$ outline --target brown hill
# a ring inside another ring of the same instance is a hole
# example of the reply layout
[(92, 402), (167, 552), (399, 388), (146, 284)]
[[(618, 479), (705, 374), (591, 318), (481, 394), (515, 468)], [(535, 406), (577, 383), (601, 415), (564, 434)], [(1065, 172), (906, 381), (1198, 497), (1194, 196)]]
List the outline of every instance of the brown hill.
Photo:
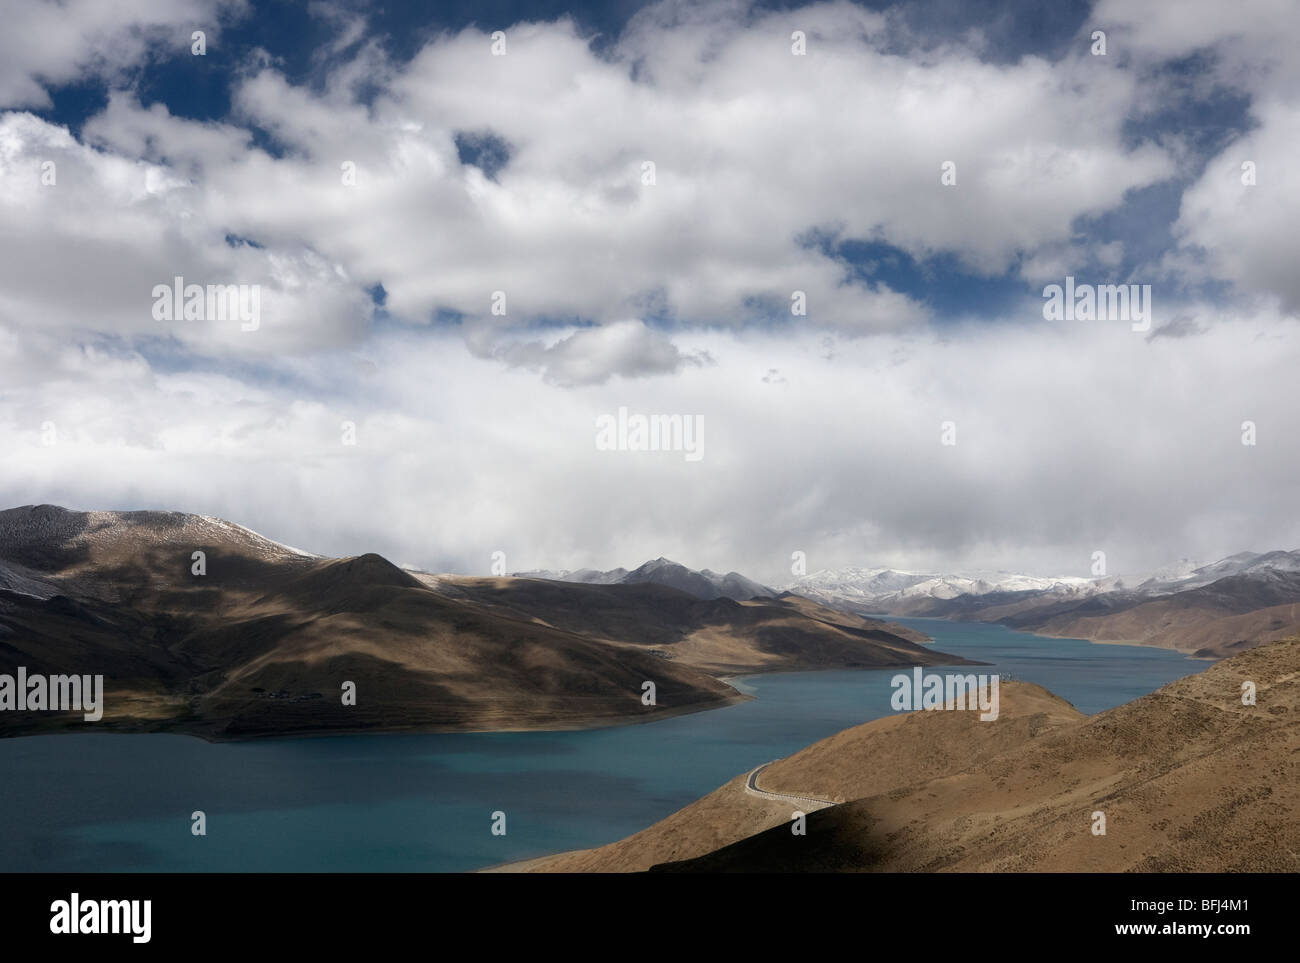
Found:
[(506, 615), (539, 620), (550, 626), (600, 639), (651, 647), (673, 660), (719, 674), (837, 666), (869, 668), (898, 665), (933, 664), (934, 652), (920, 645), (929, 638), (907, 627), (837, 611), (796, 595), (738, 601), (729, 598), (701, 599), (664, 585), (644, 583), (606, 585), (575, 583), (526, 578), (475, 578), (439, 576), (437, 587)]
[[(838, 801), (894, 792), (913, 783), (941, 775), (960, 762), (977, 764), (1054, 727), (1086, 718), (1066, 702), (1032, 683), (1007, 683), (1000, 690), (1001, 715), (996, 722), (971, 725), (965, 712), (910, 713), (887, 717), (837, 734), (761, 769), (756, 787), (767, 792), (815, 797)], [(747, 773), (647, 829), (618, 842), (595, 849), (558, 854), (504, 869), (559, 872), (616, 872), (645, 871), (660, 863), (699, 857), (775, 826), (786, 832), (793, 809), (809, 808), (746, 793)]]
[[(742, 776), (644, 832), (599, 849), (550, 857), (517, 868), (544, 870), (801, 871), (1295, 871), (1300, 868), (1300, 638), (1253, 649), (1116, 709), (1087, 718), (1039, 687), (1013, 682), (1001, 688), (1002, 713), (996, 722), (980, 722), (970, 713), (933, 711), (889, 717), (837, 734), (761, 771), (759, 789), (848, 801), (807, 814), (807, 836), (790, 832), (792, 804), (753, 797)], [(1241, 705), (1242, 682), (1257, 686), (1257, 706)], [(1105, 813), (1106, 835), (1092, 834), (1092, 813)]]
[(943, 599), (927, 598), (906, 599), (886, 608), (895, 616), (916, 616), (999, 623), (1013, 629), (1061, 638), (1085, 638), (1093, 641), (1144, 644), (1173, 649), (1205, 658), (1225, 657), (1263, 643), (1290, 637), (1300, 631), (1300, 571), (1266, 570), (1222, 577), (1208, 584), (1155, 596), (1133, 591), (1118, 591), (1077, 598), (1042, 592), (1007, 592)]
[(1206, 586), (1148, 600), (1133, 600), (1116, 605), (1112, 611), (1093, 612), (1085, 607), (1063, 612), (1030, 609), (1010, 615), (994, 609), (981, 615), (982, 621), (995, 619), (1006, 625), (1058, 637), (1087, 638), (1095, 641), (1136, 642), (1169, 648), (1211, 658), (1223, 657), (1263, 643), (1293, 636), (1300, 627), (1300, 574), (1287, 572), (1225, 578)]
[[(229, 522), (174, 512), (71, 512), (52, 505), (0, 511), (0, 672), (103, 674), (106, 692), (104, 719), (94, 727), (186, 731), (214, 738), (371, 729), (471, 730), (574, 727), (634, 721), (724, 705), (744, 697), (716, 677), (724, 672), (840, 666), (923, 665), (962, 661), (891, 633), (883, 624), (788, 600), (704, 601), (660, 585), (593, 586), (522, 579), (467, 579), (405, 572), (376, 554), (331, 560), (288, 549)], [(0, 713), (0, 735), (85, 726), (79, 714), (42, 712)], [(641, 704), (644, 681), (655, 682), (657, 705)], [(342, 683), (356, 683), (356, 705), (342, 705)], [(206, 573), (192, 574), (193, 552), (206, 552)]]

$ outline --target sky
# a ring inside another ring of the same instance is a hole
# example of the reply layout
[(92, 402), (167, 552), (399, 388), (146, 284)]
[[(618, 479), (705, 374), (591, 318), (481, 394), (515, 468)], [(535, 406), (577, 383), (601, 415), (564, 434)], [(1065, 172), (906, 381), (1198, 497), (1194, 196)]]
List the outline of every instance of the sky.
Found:
[[(1300, 546), (1300, 420), (1294, 400), (1300, 348), (1296, 223), (1300, 216), (1300, 11), (1288, 0), (1055, 3), (931, 0), (897, 3), (446, 3), (220, 0), (0, 0), (0, 506), (52, 503), (80, 509), (164, 509), (216, 515), (322, 555), (374, 553), (434, 572), (632, 566), (657, 556), (784, 585), (797, 551), (808, 569), (869, 567), (1088, 576), (1100, 551), (1110, 574), (1146, 573), (1177, 561)], [(601, 443), (596, 426), (621, 412), (699, 426), (699, 454)], [(1053, 289), (1123, 285), (1146, 314), (1045, 310)], [(162, 294), (184, 286), (242, 285), (244, 316)]]

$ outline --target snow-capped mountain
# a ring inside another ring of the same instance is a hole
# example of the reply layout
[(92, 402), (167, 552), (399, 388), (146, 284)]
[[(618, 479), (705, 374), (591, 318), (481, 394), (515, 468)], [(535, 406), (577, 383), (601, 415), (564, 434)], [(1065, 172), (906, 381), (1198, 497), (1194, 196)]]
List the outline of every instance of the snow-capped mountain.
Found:
[(871, 569), (847, 568), (838, 570), (826, 569), (801, 577), (787, 587), (787, 591), (817, 599), (839, 599), (865, 602), (889, 596), (912, 587), (933, 577), (929, 575), (879, 568)]
[(620, 567), (606, 572), (592, 569), (550, 571), (544, 570), (515, 573), (517, 577), (539, 578), (593, 584), (627, 584), (648, 583), (663, 584), (689, 593), (703, 599), (729, 598), (742, 601), (757, 597), (773, 597), (781, 593), (735, 572), (720, 574), (707, 570), (695, 570), (661, 557), (643, 564), (632, 572)]
[[(1205, 607), (1208, 603), (1234, 614), (1300, 601), (1300, 551), (1273, 551), (1264, 553), (1241, 552), (1205, 566), (1185, 559), (1146, 577), (1044, 577), (1010, 573), (927, 574), (884, 569), (823, 570), (798, 579), (786, 589), (824, 604), (866, 615), (921, 616), (997, 621), (1033, 630), (1046, 626), (1067, 634), (1089, 635), (1091, 623), (1083, 620), (1124, 612), (1155, 602)], [(1169, 620), (1166, 607), (1130, 617), (1135, 624), (1165, 625)], [(1131, 626), (1112, 626), (1106, 631), (1144, 633)], [(1290, 616), (1277, 615), (1274, 621), (1286, 623)], [(1242, 629), (1224, 624), (1226, 633)]]
[(1256, 575), (1277, 572), (1300, 572), (1300, 551), (1284, 551), (1279, 550), (1263, 553), (1241, 552), (1212, 563), (1197, 567), (1192, 563), (1186, 563), (1179, 569), (1157, 573), (1137, 586), (1137, 592), (1146, 595), (1160, 595), (1202, 587), (1229, 576)]
[(10, 564), (18, 563), (38, 571), (48, 567), (52, 557), (75, 552), (85, 555), (86, 560), (113, 555), (127, 555), (145, 545), (170, 544), (195, 548), (216, 545), (238, 548), (243, 554), (264, 559), (292, 557), (310, 559), (318, 556), (267, 538), (248, 528), (216, 517), (173, 511), (76, 511), (53, 505), (29, 505), (0, 511), (0, 552)]
[(951, 600), (964, 596), (978, 597), (1003, 593), (1047, 593), (1073, 597), (1082, 597), (1123, 587), (1123, 582), (1115, 577), (1089, 578), (1068, 576), (1056, 577), (1039, 577), (1007, 572), (956, 574), (915, 573), (890, 569), (849, 569), (823, 570), (801, 577), (787, 587), (788, 591), (828, 604), (847, 604), (887, 611), (893, 604), (913, 599)]

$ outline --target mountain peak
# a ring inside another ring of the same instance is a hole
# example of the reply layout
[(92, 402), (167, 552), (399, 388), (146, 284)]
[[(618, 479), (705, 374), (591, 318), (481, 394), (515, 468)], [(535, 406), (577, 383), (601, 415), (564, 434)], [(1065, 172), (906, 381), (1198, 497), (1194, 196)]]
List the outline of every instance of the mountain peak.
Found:
[(133, 553), (146, 545), (168, 543), (201, 548), (220, 546), (248, 555), (263, 558), (299, 557), (310, 558), (318, 557), (267, 538), (254, 531), (221, 518), (175, 511), (80, 511), (49, 504), (43, 504), (0, 510), (0, 550), (6, 558), (37, 569), (59, 568), (109, 556)]
[(706, 600), (725, 598), (742, 601), (758, 597), (775, 597), (778, 592), (735, 572), (722, 576), (705, 569), (698, 571), (660, 555), (631, 571), (621, 568), (605, 571), (586, 569), (571, 572), (563, 570), (557, 572), (539, 571), (516, 573), (522, 577), (529, 577), (594, 584), (662, 584)]

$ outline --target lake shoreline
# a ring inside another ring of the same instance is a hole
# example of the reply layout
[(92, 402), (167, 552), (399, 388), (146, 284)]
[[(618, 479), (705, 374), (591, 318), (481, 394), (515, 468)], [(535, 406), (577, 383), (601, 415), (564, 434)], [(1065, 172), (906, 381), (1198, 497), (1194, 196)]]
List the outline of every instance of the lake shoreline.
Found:
[[(335, 736), (407, 734), (422, 735), (597, 731), (653, 723), (680, 716), (727, 708), (757, 698), (731, 687), (733, 680), (752, 676), (837, 671), (882, 671), (912, 669), (911, 662), (890, 666), (848, 664), (748, 667), (714, 678), (732, 688), (732, 694), (704, 702), (672, 707), (662, 707), (655, 713), (643, 715), (576, 717), (563, 723), (539, 723), (487, 728), (469, 728), (457, 726), (363, 726), (294, 730), (248, 731), (230, 735), (174, 723), (161, 726), (122, 724), (67, 725), (12, 733), (0, 733), (0, 740), (19, 739), (36, 736), (101, 734), (132, 735), (167, 734), (185, 736), (210, 744), (230, 744), (324, 738)], [(930, 668), (949, 666), (985, 666), (993, 664), (946, 653), (935, 654), (951, 656), (955, 661), (931, 664)], [(1020, 632), (997, 623), (971, 622), (934, 617), (914, 617), (918, 621), (931, 621), (954, 625), (997, 625), (1010, 631)], [(1141, 643), (1101, 642), (1085, 639), (1077, 640), (1094, 644), (1137, 645)], [(1065, 637), (1025, 633), (1044, 638), (1071, 640)], [(936, 641), (931, 635), (924, 644), (931, 645)], [(1146, 646), (1167, 651), (1177, 651), (1158, 646)]]
[[(891, 677), (899, 666), (727, 672), (728, 711), (706, 712), (696, 703), (595, 728), (427, 733), (413, 730), (273, 734), (254, 739), (206, 740), (185, 732), (126, 732), (80, 727), (80, 733), (140, 736), (128, 739), (0, 739), (0, 761), (13, 785), (32, 786), (32, 793), (0, 794), (0, 817), (9, 829), (0, 843), (0, 866), (15, 871), (71, 871), (91, 860), (100, 871), (312, 872), (319, 871), (471, 872), (604, 845), (651, 826), (741, 773), (891, 712)], [(1003, 675), (1042, 685), (1088, 715), (1118, 705), (1207, 666), (1165, 650), (1043, 639), (994, 625), (935, 622), (913, 625), (931, 627), (944, 651)], [(219, 848), (190, 842), (188, 815), (202, 809), (225, 840)], [(509, 836), (495, 837), (488, 831), (492, 812), (509, 814)], [(71, 854), (51, 865), (49, 852)]]

